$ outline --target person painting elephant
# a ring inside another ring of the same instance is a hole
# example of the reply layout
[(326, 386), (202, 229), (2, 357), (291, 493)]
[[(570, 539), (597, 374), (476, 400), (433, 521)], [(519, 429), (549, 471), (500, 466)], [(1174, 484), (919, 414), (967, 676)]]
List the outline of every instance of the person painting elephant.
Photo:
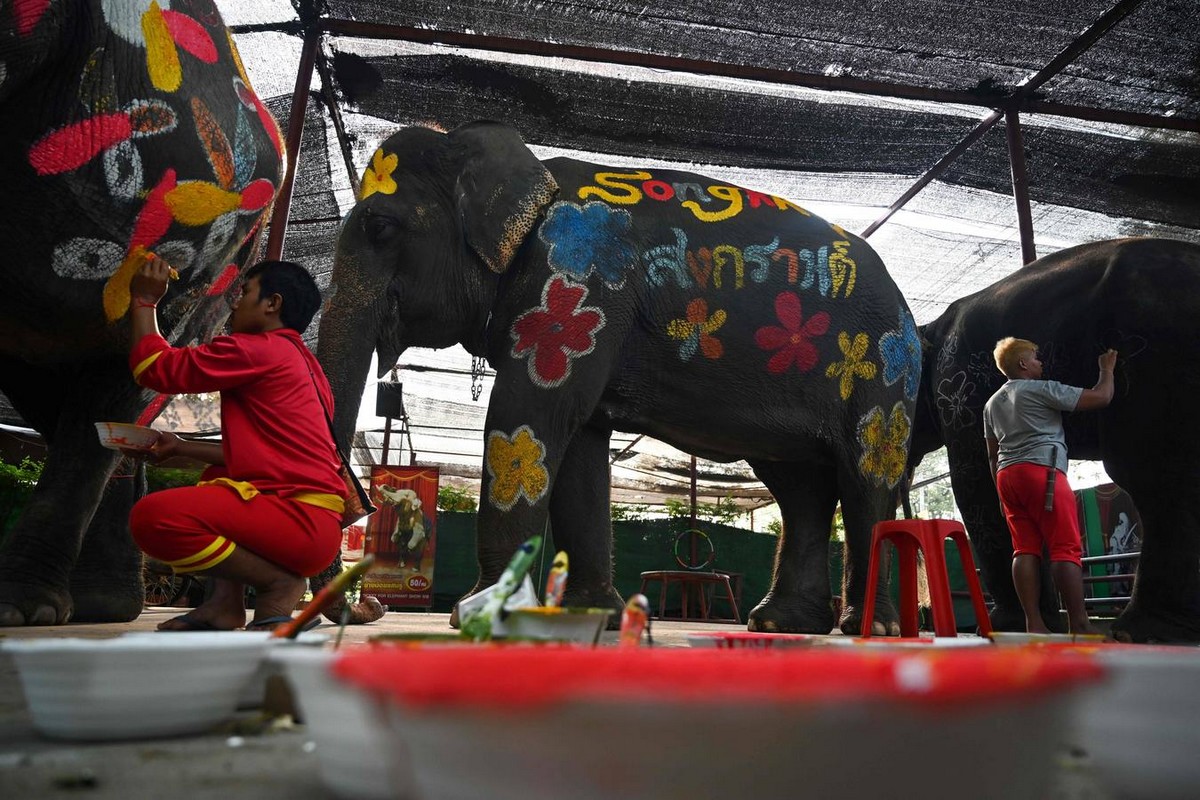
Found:
[(6, 267), (0, 274), (0, 387), (21, 416), (44, 436), (49, 450), (40, 482), (0, 552), (0, 625), (130, 620), (142, 612), (141, 554), (128, 534), (129, 509), (139, 492), (140, 472), (109, 479), (120, 456), (98, 445), (94, 421), (135, 421), (154, 396), (135, 385), (125, 364), (129, 348), (130, 278), (152, 253), (162, 256), (179, 270), (159, 308), (163, 334), (175, 344), (206, 340), (229, 316), (224, 294), (237, 286), (238, 264), (272, 200), (281, 176), (283, 146), (277, 125), (253, 89), (212, 0), (47, 0), (0, 4), (0, 171), (6, 183), (0, 198), (0, 238), (6, 249)]
[(1012, 570), (1014, 586), (1030, 633), (1050, 633), (1040, 612), (1041, 566), (1043, 552), (1047, 553), (1054, 584), (1068, 612), (1069, 631), (1074, 634), (1093, 634), (1085, 607), (1081, 560), (1082, 550), (1075, 498), (1066, 475), (1068, 458), (1061, 412), (1097, 410), (1108, 406), (1112, 398), (1116, 351), (1111, 349), (1099, 356), (1099, 382), (1089, 390), (1045, 379), (1036, 342), (1007, 336), (998, 342), (993, 354), (998, 368), (1008, 379), (984, 405), (983, 424), (989, 466), (1010, 531), (1014, 550)]
[[(1003, 381), (991, 357), (996, 341), (1016, 330), (1039, 344), (1038, 352), (1048, 374), (1069, 385), (1088, 386), (1095, 378), (1097, 354), (1112, 348), (1118, 352), (1112, 405), (1093, 413), (1068, 415), (1063, 424), (1071, 458), (1101, 460), (1108, 475), (1130, 495), (1142, 517), (1142, 549), (1131, 601), (1112, 624), (1112, 635), (1123, 641), (1200, 642), (1200, 527), (1193, 501), (1200, 489), (1200, 419), (1189, 411), (1200, 385), (1200, 265), (1200, 245), (1158, 238), (1130, 238), (1084, 244), (1046, 256), (983, 290), (952, 303), (941, 316), (921, 329), (926, 348), (910, 458), (912, 464), (943, 444), (947, 447), (954, 495), (974, 547), (985, 584), (995, 602), (990, 621), (997, 631), (1025, 631), (1025, 616), (1011, 580), (1012, 543), (990, 475), (982, 423), (983, 406)], [(1043, 571), (1039, 613), (1052, 629), (1060, 617), (1049, 576)]]
[[(519, 544), (550, 522), (555, 547), (568, 553), (572, 569), (565, 604), (621, 608), (613, 583), (608, 461), (611, 431), (641, 432), (713, 461), (746, 460), (780, 503), (783, 521), (771, 590), (749, 615), (750, 629), (826, 633), (836, 624), (853, 633), (860, 625), (872, 525), (894, 515), (920, 373), (920, 342), (905, 300), (867, 243), (784, 199), (680, 171), (611, 168), (562, 157), (540, 162), (508, 125), (478, 121), (446, 133), (421, 127), (405, 128), (381, 143), (364, 174), (359, 200), (342, 225), (333, 277), (335, 291), (321, 322), (317, 351), (338, 400), (335, 427), (343, 442), (351, 436), (373, 349), (387, 371), (408, 346), (445, 347), (460, 342), (473, 354), (486, 357), (497, 373), (487, 413), (478, 532), (479, 590), (494, 582)], [(847, 531), (846, 600), (840, 621), (833, 617), (827, 555), (832, 517), (840, 499)], [(876, 612), (879, 633), (899, 633), (896, 612), (884, 598)]]

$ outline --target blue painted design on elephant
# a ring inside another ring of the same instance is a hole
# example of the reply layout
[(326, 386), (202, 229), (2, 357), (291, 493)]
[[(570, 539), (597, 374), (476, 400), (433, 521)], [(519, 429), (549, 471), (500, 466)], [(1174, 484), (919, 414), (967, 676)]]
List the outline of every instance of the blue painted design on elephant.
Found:
[(630, 214), (622, 209), (613, 209), (600, 201), (592, 201), (582, 206), (562, 200), (550, 207), (544, 224), (539, 230), (539, 238), (549, 246), (548, 260), (551, 268), (582, 281), (594, 272), (598, 273), (605, 284), (614, 289), (621, 288), (625, 280), (625, 274), (637, 261), (636, 253), (629, 243), (629, 234), (632, 224)]
[(912, 315), (903, 310), (900, 315), (900, 328), (883, 335), (880, 340), (879, 347), (884, 363), (884, 371), (883, 378), (886, 385), (892, 385), (903, 378), (905, 395), (911, 400), (916, 398), (921, 377), (922, 355), (920, 339)]

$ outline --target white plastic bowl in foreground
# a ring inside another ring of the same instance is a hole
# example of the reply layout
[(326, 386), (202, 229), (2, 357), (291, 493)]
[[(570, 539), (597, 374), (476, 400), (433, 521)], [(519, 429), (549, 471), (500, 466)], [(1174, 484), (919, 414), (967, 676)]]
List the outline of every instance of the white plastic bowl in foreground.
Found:
[(591, 608), (569, 608), (536, 606), (528, 608), (519, 608), (509, 613), (505, 620), (507, 636), (543, 640), (595, 644), (608, 621), (615, 612), (611, 609)]
[[(334, 674), (377, 696), (387, 695), (393, 727), (406, 743), (423, 800), (557, 800), (567, 794), (574, 800), (657, 800), (694, 797), (752, 797), (756, 800), (794, 800), (798, 797), (919, 797), (923, 800), (1043, 797), (1054, 768), (1055, 747), (1065, 730), (1076, 687), (1096, 678), (1100, 669), (1086, 659), (981, 647), (933, 652), (811, 648), (777, 652), (689, 648), (639, 650), (555, 648), (531, 655), (514, 648), (360, 653), (337, 661)], [(980, 770), (982, 755), (1016, 768)]]
[(0, 642), (0, 647), (14, 658), (35, 729), (48, 737), (68, 739), (103, 740), (141, 738), (202, 732), (234, 716), (238, 694), (263, 659), (267, 646), (264, 639), (241, 632), (211, 633), (172, 632), (155, 636), (100, 639), (60, 638)]
[(158, 432), (151, 428), (128, 423), (108, 422), (95, 423), (100, 442), (105, 448), (114, 449), (149, 450), (158, 438)]
[(1088, 691), (1070, 741), (1088, 752), (1094, 769), (1114, 788), (1114, 796), (1125, 798), (1196, 798), (1200, 787), (1200, 649), (1184, 647), (1148, 647), (1109, 645), (1096, 648), (1095, 658), (1109, 670), (1109, 681)]
[(308, 730), (316, 745), (320, 777), (327, 787), (340, 797), (356, 800), (399, 800), (416, 796), (413, 776), (405, 745), (395, 737), (383, 720), (381, 708), (362, 694), (330, 676), (329, 665), (337, 656), (335, 652), (308, 648), (280, 648), (271, 652), (269, 660), (282, 666)]

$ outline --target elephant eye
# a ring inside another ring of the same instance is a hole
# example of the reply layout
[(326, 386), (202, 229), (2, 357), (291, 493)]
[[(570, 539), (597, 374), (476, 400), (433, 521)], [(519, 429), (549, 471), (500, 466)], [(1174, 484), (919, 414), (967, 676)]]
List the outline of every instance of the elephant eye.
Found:
[(379, 245), (388, 244), (399, 235), (401, 226), (399, 220), (393, 217), (376, 213), (366, 212), (362, 218), (362, 225), (365, 235), (372, 244)]

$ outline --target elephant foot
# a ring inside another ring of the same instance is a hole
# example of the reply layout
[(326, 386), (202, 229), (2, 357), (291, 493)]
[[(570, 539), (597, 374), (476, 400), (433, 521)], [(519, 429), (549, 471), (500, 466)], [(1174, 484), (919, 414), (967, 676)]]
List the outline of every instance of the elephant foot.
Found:
[(755, 632), (821, 634), (828, 634), (833, 630), (835, 620), (832, 607), (829, 602), (821, 603), (805, 602), (798, 599), (784, 600), (769, 593), (747, 616), (747, 630)]
[[(351, 605), (348, 623), (354, 625), (371, 623), (378, 620), (384, 616), (386, 609), (376, 597), (368, 595), (362, 595), (360, 601)], [(345, 599), (341, 599), (336, 603), (327, 607), (323, 612), (324, 617), (332, 622), (340, 624), (346, 603)]]
[(600, 608), (613, 610), (615, 613), (610, 616), (606, 628), (608, 630), (618, 630), (620, 626), (621, 615), (625, 607), (625, 601), (615, 589), (611, 586), (600, 587), (592, 591), (584, 590), (572, 591), (569, 584), (561, 600), (564, 607), (579, 608)]
[(1146, 644), (1152, 643), (1200, 645), (1200, 620), (1193, 614), (1178, 614), (1147, 609), (1135, 602), (1130, 604), (1117, 618), (1112, 625), (1110, 635), (1118, 642)]
[[(882, 601), (877, 601), (872, 620), (871, 631), (871, 636), (901, 636), (901, 630), (898, 615), (890, 602)], [(860, 605), (849, 604), (844, 607), (839, 623), (839, 629), (843, 634), (857, 636), (862, 634), (863, 609)]]
[(0, 584), (0, 627), (36, 626), (65, 624), (71, 620), (74, 608), (71, 596), (65, 591), (27, 584), (11, 583)]

